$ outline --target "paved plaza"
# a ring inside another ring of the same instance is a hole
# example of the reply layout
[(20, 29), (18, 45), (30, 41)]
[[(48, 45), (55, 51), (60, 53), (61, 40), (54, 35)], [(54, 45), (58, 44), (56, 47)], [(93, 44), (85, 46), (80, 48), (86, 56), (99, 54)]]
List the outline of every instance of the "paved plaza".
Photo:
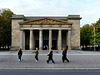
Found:
[(47, 53), (49, 52), (45, 51), (47, 52), (42, 51), (44, 52), (39, 52), (39, 62), (35, 62), (35, 57), (34, 59), (35, 55), (34, 52), (30, 51), (31, 52), (24, 51), (23, 53), (23, 57), (24, 61), (22, 62), (18, 62), (17, 57), (18, 59), (17, 55), (17, 51), (1, 51), (0, 54), (0, 69), (100, 69), (100, 52), (86, 51), (82, 51), (74, 50), (76, 51), (71, 50), (73, 51), (68, 51), (68, 58), (70, 61), (71, 62), (67, 62), (63, 63), (61, 59), (62, 59), (62, 55), (61, 54), (63, 53), (56, 51), (54, 53), (54, 59), (56, 63), (54, 64), (50, 62), (49, 64), (46, 63), (47, 57)]

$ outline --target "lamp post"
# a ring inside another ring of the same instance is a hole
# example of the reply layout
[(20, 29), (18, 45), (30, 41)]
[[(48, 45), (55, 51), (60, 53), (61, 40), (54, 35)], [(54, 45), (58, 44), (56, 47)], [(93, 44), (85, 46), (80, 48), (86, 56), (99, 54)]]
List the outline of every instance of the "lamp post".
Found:
[(96, 51), (95, 46), (95, 22), (94, 25), (94, 51)]

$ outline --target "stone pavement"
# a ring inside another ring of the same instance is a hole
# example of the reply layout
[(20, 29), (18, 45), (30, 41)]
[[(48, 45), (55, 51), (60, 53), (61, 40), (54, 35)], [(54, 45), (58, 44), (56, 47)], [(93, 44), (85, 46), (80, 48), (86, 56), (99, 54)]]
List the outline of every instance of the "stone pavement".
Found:
[(39, 55), (39, 62), (35, 62), (35, 57), (34, 59), (35, 55), (34, 57), (34, 52), (23, 52), (23, 57), (24, 61), (22, 62), (18, 62), (17, 57), (17, 51), (1, 51), (0, 54), (0, 69), (100, 69), (100, 52), (86, 51), (80, 51), (77, 50), (73, 51), (69, 51), (68, 54), (68, 59), (70, 60), (69, 64), (68, 62), (62, 63), (62, 59), (61, 61), (62, 57), (61, 52), (54, 52), (54, 59), (56, 63), (54, 64), (50, 62), (49, 64), (46, 63), (47, 57), (47, 52), (40, 52)]

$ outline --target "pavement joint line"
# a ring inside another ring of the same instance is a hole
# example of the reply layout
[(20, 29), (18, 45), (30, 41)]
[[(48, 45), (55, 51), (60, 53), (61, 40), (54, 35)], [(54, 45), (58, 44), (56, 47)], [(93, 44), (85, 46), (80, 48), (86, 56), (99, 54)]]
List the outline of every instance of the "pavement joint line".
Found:
[(100, 68), (0, 68), (0, 70), (100, 70)]

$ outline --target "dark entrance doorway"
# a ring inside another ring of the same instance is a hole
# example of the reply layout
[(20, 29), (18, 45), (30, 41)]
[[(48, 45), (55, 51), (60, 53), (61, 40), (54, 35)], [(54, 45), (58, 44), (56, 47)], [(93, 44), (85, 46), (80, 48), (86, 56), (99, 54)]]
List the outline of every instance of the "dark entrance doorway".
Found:
[(48, 40), (43, 40), (43, 50), (48, 50)]
[(37, 46), (38, 50), (39, 48), (39, 40), (35, 40), (35, 50)]
[(25, 50), (29, 50), (29, 31), (27, 29), (25, 32)]
[(52, 40), (52, 50), (57, 50), (57, 40)]

